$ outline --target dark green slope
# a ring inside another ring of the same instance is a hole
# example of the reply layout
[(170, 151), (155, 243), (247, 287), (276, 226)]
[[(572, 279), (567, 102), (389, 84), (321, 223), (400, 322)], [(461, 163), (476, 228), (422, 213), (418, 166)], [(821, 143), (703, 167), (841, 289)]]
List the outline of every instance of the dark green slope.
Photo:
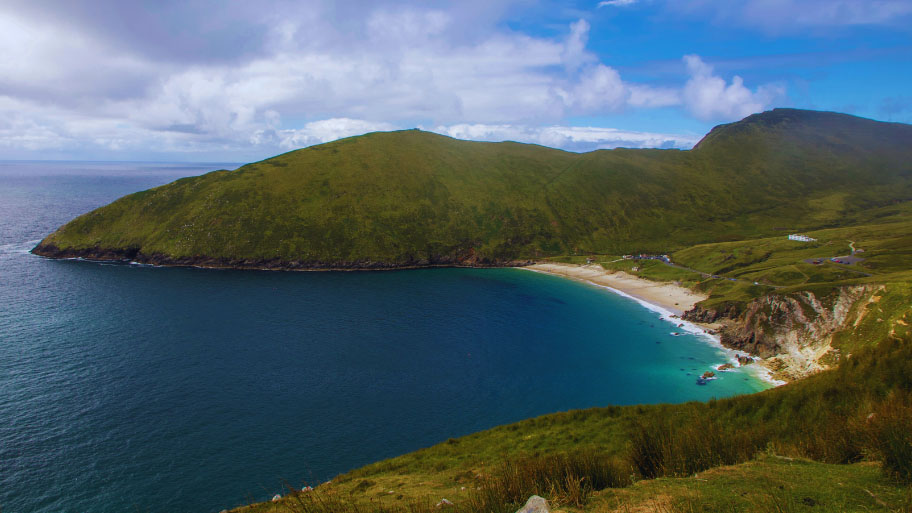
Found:
[(912, 199), (912, 126), (878, 122), (840, 114), (779, 109), (715, 128), (693, 151), (608, 149), (580, 155), (526, 144), (468, 142), (414, 130), (363, 135), (288, 153), (232, 171), (219, 171), (130, 195), (71, 221), (40, 243), (33, 251), (47, 256), (133, 259), (156, 263), (266, 267), (386, 267), (436, 265), (491, 265), (576, 251), (602, 253), (670, 250), (697, 243), (773, 234), (777, 228), (802, 229), (847, 224), (862, 210)]

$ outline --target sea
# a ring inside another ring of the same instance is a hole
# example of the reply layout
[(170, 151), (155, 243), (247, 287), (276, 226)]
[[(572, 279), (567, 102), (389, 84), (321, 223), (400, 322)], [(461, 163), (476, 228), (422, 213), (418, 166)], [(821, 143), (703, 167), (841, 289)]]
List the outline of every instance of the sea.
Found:
[(233, 164), (86, 162), (0, 162), (0, 509), (5, 513), (82, 512), (212, 512), (269, 498), (289, 487), (320, 483), (350, 469), (499, 425), (553, 412), (601, 406), (705, 400), (759, 391), (770, 386), (747, 368), (722, 373), (704, 386), (695, 382), (702, 373), (730, 360), (734, 356), (697, 330), (684, 331), (664, 314), (600, 287), (518, 269), (441, 269), (362, 272), (296, 272), (215, 270), (45, 259), (28, 253), (40, 239), (69, 220), (121, 196), (188, 176), (238, 166)]

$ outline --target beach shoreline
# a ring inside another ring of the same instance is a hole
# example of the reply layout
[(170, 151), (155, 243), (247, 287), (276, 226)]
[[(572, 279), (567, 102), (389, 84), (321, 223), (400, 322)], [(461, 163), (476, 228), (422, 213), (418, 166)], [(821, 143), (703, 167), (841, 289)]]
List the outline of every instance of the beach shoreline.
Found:
[[(610, 290), (614, 293), (638, 302), (642, 306), (660, 314), (661, 318), (676, 326), (679, 330), (701, 336), (715, 346), (725, 351), (729, 358), (729, 362), (738, 367), (737, 354), (748, 355), (742, 351), (736, 351), (723, 345), (717, 333), (722, 325), (718, 323), (709, 324), (682, 320), (683, 313), (691, 309), (699, 302), (709, 297), (671, 282), (656, 282), (637, 277), (624, 272), (607, 270), (596, 264), (581, 265), (546, 262), (540, 262), (519, 268), (535, 272), (571, 279)], [(768, 367), (763, 359), (749, 354), (754, 360), (753, 374), (762, 381), (777, 387), (786, 383), (773, 377), (774, 370)]]

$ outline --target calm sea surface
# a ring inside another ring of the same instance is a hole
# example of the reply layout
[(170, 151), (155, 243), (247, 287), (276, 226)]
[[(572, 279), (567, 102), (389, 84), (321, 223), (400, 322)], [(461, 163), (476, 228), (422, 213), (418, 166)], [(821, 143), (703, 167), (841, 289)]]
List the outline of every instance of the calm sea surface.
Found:
[(705, 386), (696, 386), (694, 377), (731, 357), (697, 335), (670, 336), (677, 328), (636, 303), (599, 288), (526, 271), (453, 269), (358, 273), (306, 273), (202, 270), (46, 260), (26, 253), (42, 237), (70, 219), (125, 194), (230, 165), (107, 163), (0, 162), (0, 507), (4, 513), (61, 512), (214, 512), (283, 491), (283, 481), (295, 485), (319, 482), (346, 470), (462, 435), (549, 412), (614, 404), (700, 400), (756, 391), (767, 387), (748, 373), (732, 371)]

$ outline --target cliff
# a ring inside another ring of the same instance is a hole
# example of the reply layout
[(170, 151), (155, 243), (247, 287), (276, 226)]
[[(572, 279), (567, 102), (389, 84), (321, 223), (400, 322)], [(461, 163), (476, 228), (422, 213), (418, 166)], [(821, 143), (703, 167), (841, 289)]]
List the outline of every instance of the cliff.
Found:
[[(855, 332), (865, 323), (884, 324), (884, 318), (870, 319), (868, 306), (879, 302), (886, 289), (885, 285), (856, 285), (839, 287), (821, 294), (807, 290), (783, 294), (775, 294), (759, 297), (742, 306), (731, 304), (719, 308), (707, 309), (699, 305), (684, 314), (685, 319), (703, 323), (716, 322), (721, 324), (719, 335), (724, 346), (761, 357), (777, 378), (792, 381), (831, 368), (844, 357), (851, 356), (847, 351), (860, 342)], [(856, 344), (845, 344), (846, 339), (852, 339)], [(901, 318), (894, 322), (903, 327)]]

